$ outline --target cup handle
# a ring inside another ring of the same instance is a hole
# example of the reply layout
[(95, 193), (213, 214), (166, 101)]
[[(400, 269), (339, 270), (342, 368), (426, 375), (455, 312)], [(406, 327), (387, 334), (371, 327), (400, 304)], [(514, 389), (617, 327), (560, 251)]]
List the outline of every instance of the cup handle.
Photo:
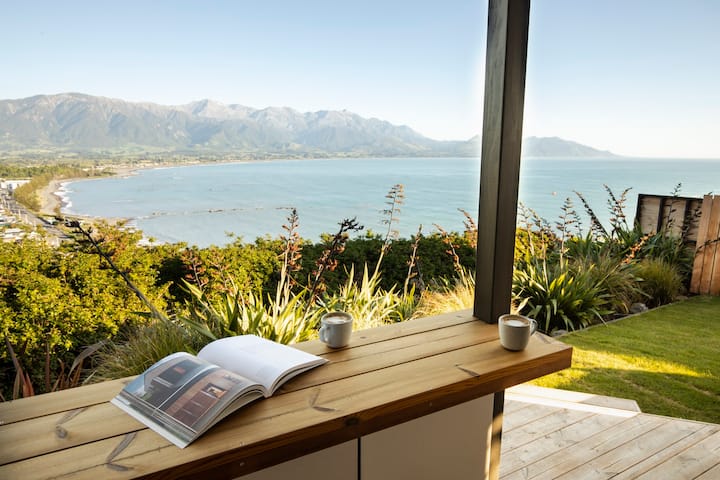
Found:
[(534, 319), (530, 318), (531, 324), (530, 335), (532, 335), (536, 332), (538, 325), (537, 321)]
[(327, 329), (324, 325), (320, 327), (319, 334), (319, 338), (321, 341), (326, 343), (327, 341), (327, 339), (325, 335)]

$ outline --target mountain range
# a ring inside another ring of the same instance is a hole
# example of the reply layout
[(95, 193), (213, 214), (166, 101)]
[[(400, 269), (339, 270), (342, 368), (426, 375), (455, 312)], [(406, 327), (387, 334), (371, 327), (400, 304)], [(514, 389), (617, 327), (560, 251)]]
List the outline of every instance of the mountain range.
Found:
[[(151, 103), (138, 103), (77, 93), (64, 93), (53, 95), (39, 95), (22, 99), (0, 100), (0, 156), (27, 153), (110, 155), (177, 154), (256, 157), (284, 156), (472, 156), (479, 152), (479, 136), (465, 141), (439, 141), (428, 138), (406, 126), (399, 126), (374, 118), (364, 118), (352, 112), (327, 110), (303, 113), (288, 107), (272, 107), (257, 109), (235, 104), (228, 105), (206, 99), (179, 106), (167, 106)], [(557, 138), (528, 137), (524, 143), (523, 154), (527, 156), (579, 157), (592, 156), (613, 156), (607, 152)]]

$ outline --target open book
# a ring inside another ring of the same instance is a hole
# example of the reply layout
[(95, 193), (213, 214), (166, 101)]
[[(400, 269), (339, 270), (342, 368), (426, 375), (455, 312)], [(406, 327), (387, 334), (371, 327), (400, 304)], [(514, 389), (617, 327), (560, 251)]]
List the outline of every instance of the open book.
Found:
[(216, 340), (203, 348), (196, 356), (182, 352), (170, 355), (157, 362), (125, 387), (111, 402), (182, 449), (228, 414), (258, 398), (271, 396), (281, 385), (293, 377), (326, 362), (326, 359), (271, 341), (252, 335), (244, 335)]

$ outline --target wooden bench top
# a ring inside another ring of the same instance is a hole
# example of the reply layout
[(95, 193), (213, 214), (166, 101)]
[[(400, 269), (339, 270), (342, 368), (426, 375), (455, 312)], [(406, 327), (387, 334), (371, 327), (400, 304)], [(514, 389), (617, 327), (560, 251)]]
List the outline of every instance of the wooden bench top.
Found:
[(186, 448), (181, 450), (108, 402), (132, 379), (117, 380), (0, 404), (0, 479), (68, 478), (109, 479), (194, 477), (202, 472), (204, 478), (239, 476), (383, 429), (569, 367), (572, 348), (541, 334), (534, 335), (527, 349), (521, 352), (508, 352), (499, 345), (497, 327), (474, 319), (469, 310), (354, 332), (349, 347), (333, 350), (316, 340), (295, 345), (299, 349), (328, 358), (329, 362), (290, 381), (272, 397), (255, 402), (230, 415)]

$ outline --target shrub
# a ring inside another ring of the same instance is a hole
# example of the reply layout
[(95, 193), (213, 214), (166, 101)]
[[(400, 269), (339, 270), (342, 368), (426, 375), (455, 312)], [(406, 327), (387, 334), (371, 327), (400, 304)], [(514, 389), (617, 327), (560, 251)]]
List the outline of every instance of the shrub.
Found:
[(352, 329), (356, 330), (374, 327), (384, 324), (406, 320), (411, 317), (415, 307), (414, 294), (412, 290), (404, 294), (397, 292), (394, 286), (388, 290), (380, 288), (380, 275), (378, 271), (370, 275), (366, 264), (364, 268), (362, 280), (358, 283), (354, 281), (354, 271), (353, 267), (348, 274), (346, 283), (334, 294), (327, 297), (324, 301), (324, 311), (342, 310), (351, 314), (355, 320)]
[(321, 312), (318, 308), (310, 309), (305, 308), (308, 292), (305, 288), (298, 293), (288, 293), (277, 300), (269, 298), (265, 300), (262, 294), (245, 293), (235, 290), (219, 293), (214, 301), (208, 298), (207, 294), (193, 285), (185, 284), (191, 298), (187, 303), (188, 312), (177, 317), (180, 321), (204, 337), (207, 342), (228, 336), (252, 334), (285, 344), (303, 341), (314, 336)]
[(464, 268), (452, 282), (442, 278), (435, 286), (423, 292), (416, 310), (413, 317), (417, 318), (466, 309), (473, 307), (474, 299), (475, 273)]
[(624, 314), (629, 313), (630, 306), (635, 302), (644, 301), (645, 295), (639, 284), (639, 279), (637, 275), (637, 268), (635, 264), (624, 262), (621, 258), (603, 253), (597, 259), (587, 258), (573, 262), (572, 267), (573, 271), (585, 271), (590, 278), (591, 283), (599, 285), (607, 295), (608, 306), (612, 311)]
[(178, 322), (166, 320), (156, 320), (151, 323), (136, 327), (130, 331), (126, 341), (115, 341), (108, 344), (96, 357), (97, 367), (91, 381), (102, 381), (126, 377), (140, 374), (156, 362), (166, 356), (179, 351), (186, 351), (195, 354), (206, 342), (195, 333)]
[(661, 259), (653, 258), (646, 258), (639, 262), (638, 267), (638, 275), (641, 279), (640, 287), (647, 296), (649, 305), (654, 306), (670, 303), (676, 299), (684, 290), (682, 278), (678, 271), (677, 267)]
[(513, 297), (518, 306), (518, 312), (536, 319), (542, 331), (549, 333), (557, 329), (572, 330), (587, 326), (594, 322), (603, 320), (603, 316), (608, 314), (608, 296), (603, 289), (601, 283), (596, 280), (591, 273), (593, 266), (573, 272), (565, 264), (549, 265), (544, 261), (527, 263), (523, 269), (517, 268), (513, 276)]
[(640, 249), (639, 256), (642, 258), (657, 259), (675, 267), (678, 274), (684, 282), (689, 282), (691, 276), (694, 257), (694, 253), (692, 249), (688, 247), (680, 236), (674, 236), (668, 231), (663, 230), (650, 236)]
[[(145, 310), (144, 306), (103, 263), (96, 255), (69, 248), (54, 249), (39, 241), (25, 240), (19, 243), (0, 243), (0, 336), (8, 341), (35, 386), (35, 393), (44, 393), (48, 386), (47, 377), (62, 377), (64, 366), (70, 365), (84, 347), (113, 337), (126, 325), (135, 325), (147, 321), (139, 312)], [(154, 300), (162, 304), (162, 290), (154, 287), (154, 278), (151, 272), (141, 267), (143, 256), (139, 254), (133, 264), (120, 259), (123, 265), (136, 266), (133, 277)], [(0, 385), (11, 385), (15, 370), (9, 357), (9, 351), (4, 340), (0, 345)]]

